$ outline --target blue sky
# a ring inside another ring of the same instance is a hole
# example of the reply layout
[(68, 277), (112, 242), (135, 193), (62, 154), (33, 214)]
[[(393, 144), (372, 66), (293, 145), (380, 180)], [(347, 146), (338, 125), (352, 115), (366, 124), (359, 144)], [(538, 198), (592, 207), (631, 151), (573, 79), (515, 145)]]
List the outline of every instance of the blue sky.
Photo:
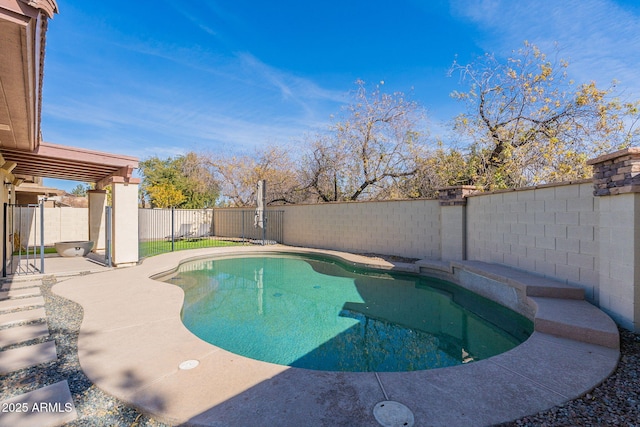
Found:
[[(374, 84), (383, 80), (385, 91), (404, 91), (426, 108), (432, 135), (447, 139), (447, 123), (464, 108), (448, 96), (454, 89), (463, 89), (456, 77), (446, 77), (454, 58), (465, 64), (487, 51), (505, 57), (527, 40), (550, 52), (556, 42), (570, 64), (569, 73), (578, 82), (595, 80), (603, 88), (616, 78), (626, 98), (640, 99), (640, 2), (633, 0), (455, 0), (339, 1), (159, 0), (151, 2), (117, 0), (90, 2), (83, 0), (58, 0), (60, 13), (49, 23), (43, 101), (42, 129), (44, 141), (147, 158), (154, 155), (168, 157), (193, 150), (250, 155), (256, 148), (275, 143), (296, 148), (306, 135), (324, 130), (348, 100), (356, 78)], [(47, 179), (45, 184), (69, 190), (77, 183)]]

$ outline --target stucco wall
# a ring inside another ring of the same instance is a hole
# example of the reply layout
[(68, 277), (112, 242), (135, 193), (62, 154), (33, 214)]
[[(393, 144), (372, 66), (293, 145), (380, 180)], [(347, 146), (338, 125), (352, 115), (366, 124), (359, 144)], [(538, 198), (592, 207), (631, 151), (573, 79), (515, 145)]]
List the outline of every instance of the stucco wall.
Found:
[(588, 299), (597, 302), (599, 277), (599, 248), (598, 244), (599, 198), (593, 197), (593, 185), (590, 181), (583, 183), (497, 193), (469, 197), (467, 201), (467, 259), (500, 263), (583, 286)]
[[(50, 246), (59, 241), (65, 241), (88, 240), (88, 208), (73, 208), (65, 207), (63, 208), (44, 208), (44, 244)], [(14, 212), (13, 225), (15, 232), (19, 233), (21, 245), (24, 247), (28, 246), (36, 246), (40, 245), (40, 210), (37, 206), (36, 208), (15, 208)], [(8, 234), (12, 234), (11, 230)]]
[(436, 259), (440, 257), (440, 207), (437, 200), (418, 200), (412, 201), (357, 202), (349, 203), (334, 203), (310, 205), (279, 206), (284, 212), (283, 227), (283, 242), (289, 245), (341, 250), (360, 253), (375, 253), (420, 258), (432, 258)]

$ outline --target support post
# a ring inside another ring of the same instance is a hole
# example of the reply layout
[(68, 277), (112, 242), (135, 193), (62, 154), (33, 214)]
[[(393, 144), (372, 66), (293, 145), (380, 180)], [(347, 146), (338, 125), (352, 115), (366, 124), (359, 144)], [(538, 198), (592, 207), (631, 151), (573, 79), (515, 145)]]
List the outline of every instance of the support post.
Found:
[[(40, 230), (40, 273), (45, 274), (44, 248), (44, 208), (45, 200), (41, 200), (39, 206), (39, 212), (40, 216), (39, 220)], [(35, 245), (34, 247), (34, 253), (35, 251)]]
[(586, 162), (593, 166), (594, 195), (598, 197), (599, 209), (599, 287), (597, 299), (600, 307), (622, 326), (636, 332), (640, 332), (640, 148), (630, 148), (596, 158)]
[(113, 267), (112, 258), (112, 218), (113, 218), (111, 206), (106, 206), (104, 214), (105, 222), (105, 245), (104, 249), (105, 253), (105, 263), (107, 267)]
[(113, 231), (112, 235), (113, 253), (113, 264), (117, 267), (136, 264), (139, 258), (138, 239), (138, 185), (141, 179), (135, 178), (127, 178), (114, 176), (111, 183), (112, 187)]
[(441, 260), (466, 260), (466, 207), (467, 201), (466, 197), (477, 190), (475, 186), (455, 186), (453, 187), (448, 187), (438, 190), (439, 194), (441, 226)]
[(6, 256), (7, 250), (7, 239), (8, 241), (7, 232), (7, 221), (8, 203), (4, 202), (3, 205), (3, 211), (2, 220), (3, 224), (2, 255), (3, 264), (2, 271), (2, 276), (3, 278), (7, 277), (7, 265), (8, 257)]
[[(0, 218), (3, 223), (3, 231), (2, 238), (3, 240), (1, 257), (3, 257), (3, 277), (6, 277), (7, 271), (5, 265), (11, 255), (7, 253), (7, 245), (9, 241), (8, 231), (6, 225), (8, 212), (7, 205), (9, 202), (9, 191), (6, 185), (3, 184), (6, 182), (10, 182), (13, 178), (11, 174), (0, 168), (0, 201), (5, 207), (2, 211), (2, 218)], [(0, 159), (2, 159), (1, 154)], [(15, 196), (13, 196), (14, 200)]]

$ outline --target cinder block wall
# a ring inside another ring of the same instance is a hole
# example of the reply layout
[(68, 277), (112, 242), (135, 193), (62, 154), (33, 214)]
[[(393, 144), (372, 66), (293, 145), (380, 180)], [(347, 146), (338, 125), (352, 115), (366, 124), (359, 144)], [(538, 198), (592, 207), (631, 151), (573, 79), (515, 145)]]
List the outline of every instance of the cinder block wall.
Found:
[(585, 288), (587, 299), (598, 302), (599, 265), (598, 226), (599, 198), (593, 196), (593, 184), (590, 180), (572, 184), (566, 184), (472, 196), (467, 198), (467, 259), (499, 263), (580, 285)]
[(291, 245), (340, 250), (361, 253), (376, 253), (408, 257), (440, 259), (440, 207), (438, 200), (409, 200), (402, 201), (360, 202), (281, 206), (276, 208), (284, 210), (283, 229), (283, 243)]

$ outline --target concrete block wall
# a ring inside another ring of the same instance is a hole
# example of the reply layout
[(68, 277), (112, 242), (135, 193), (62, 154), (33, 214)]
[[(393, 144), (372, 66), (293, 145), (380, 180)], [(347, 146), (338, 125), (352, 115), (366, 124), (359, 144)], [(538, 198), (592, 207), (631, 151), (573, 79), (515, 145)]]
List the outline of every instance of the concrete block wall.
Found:
[(499, 263), (582, 286), (589, 300), (598, 303), (599, 265), (599, 198), (593, 196), (593, 184), (591, 180), (575, 183), (472, 196), (467, 198), (467, 259)]
[(335, 203), (304, 205), (278, 206), (277, 209), (284, 210), (283, 231), (283, 243), (291, 245), (340, 250), (359, 253), (376, 253), (417, 258), (440, 258), (440, 208), (438, 200), (410, 200), (402, 201)]
[(640, 250), (640, 196), (635, 193), (600, 198), (600, 225), (599, 229), (600, 259), (599, 271), (600, 277), (599, 306), (625, 328), (640, 331), (640, 290), (637, 285), (640, 281), (640, 269), (638, 265), (638, 261)]

